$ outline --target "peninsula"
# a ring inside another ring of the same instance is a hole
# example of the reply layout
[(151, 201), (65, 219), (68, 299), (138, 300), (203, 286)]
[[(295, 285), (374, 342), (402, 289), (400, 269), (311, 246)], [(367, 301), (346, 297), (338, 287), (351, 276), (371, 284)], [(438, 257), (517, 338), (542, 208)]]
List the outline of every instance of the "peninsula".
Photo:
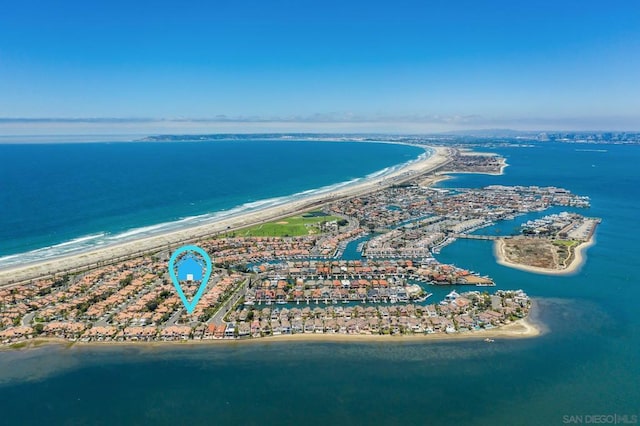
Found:
[(597, 218), (587, 218), (574, 213), (563, 212), (555, 215), (550, 215), (540, 219), (523, 224), (523, 238), (504, 238), (496, 240), (494, 249), (496, 258), (500, 264), (534, 273), (557, 275), (570, 274), (578, 270), (584, 261), (583, 252), (594, 243), (594, 234), (597, 226), (601, 220)]
[[(267, 337), (285, 339), (342, 339), (455, 338), (532, 337), (540, 331), (527, 320), (533, 303), (522, 290), (501, 289), (491, 293), (485, 290), (496, 285), (491, 277), (438, 261), (434, 255), (444, 246), (459, 238), (480, 239), (499, 239), (472, 233), (477, 229), (520, 215), (556, 206), (580, 208), (589, 207), (589, 199), (556, 187), (490, 186), (478, 189), (458, 188), (451, 190), (432, 187), (434, 176), (445, 168), (449, 172), (501, 173), (505, 165), (504, 159), (488, 154), (463, 155), (453, 147), (433, 147), (429, 158), (421, 158), (392, 173), (327, 194), (316, 195), (284, 205), (239, 215), (196, 228), (148, 238), (79, 255), (0, 271), (0, 342), (13, 346), (36, 340), (61, 339), (76, 342), (140, 342), (253, 340)], [(168, 277), (167, 263), (173, 250), (188, 242), (199, 245), (211, 256), (214, 268), (203, 295), (193, 312), (186, 312)], [(571, 224), (561, 228), (571, 240), (586, 229), (571, 215)], [(455, 286), (442, 301), (433, 301), (432, 287)]]
[(428, 174), (451, 162), (452, 149), (443, 147), (434, 147), (430, 155), (426, 154), (396, 170), (384, 175), (358, 182), (330, 192), (311, 195), (291, 202), (263, 209), (235, 214), (210, 223), (173, 232), (138, 239), (74, 255), (0, 270), (0, 286), (25, 282), (36, 278), (64, 273), (83, 271), (106, 264), (133, 258), (159, 249), (178, 246), (182, 244), (195, 242), (203, 238), (281, 218), (287, 217), (316, 208), (324, 204), (367, 194), (383, 188), (402, 184), (416, 177)]

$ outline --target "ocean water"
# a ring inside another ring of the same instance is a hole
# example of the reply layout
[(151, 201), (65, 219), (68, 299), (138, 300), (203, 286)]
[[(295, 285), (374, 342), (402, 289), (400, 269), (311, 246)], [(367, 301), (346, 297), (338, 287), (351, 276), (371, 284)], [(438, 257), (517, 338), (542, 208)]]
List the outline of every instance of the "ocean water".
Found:
[[(504, 176), (463, 175), (440, 185), (451, 187), (475, 187), (490, 184), (532, 184), (561, 186), (592, 198), (592, 208), (584, 213), (604, 219), (596, 234), (597, 244), (587, 250), (587, 263), (573, 276), (542, 276), (507, 268), (494, 263), (491, 242), (460, 240), (443, 249), (438, 258), (492, 276), (500, 288), (522, 288), (537, 299), (536, 321), (542, 322), (548, 332), (538, 338), (517, 340), (438, 342), (406, 343), (278, 343), (269, 341), (209, 346), (176, 345), (168, 348), (90, 347), (52, 347), (0, 353), (0, 412), (6, 424), (303, 424), (315, 425), (338, 424), (472, 424), (545, 425), (566, 424), (567, 416), (640, 415), (640, 323), (637, 306), (640, 295), (640, 284), (635, 267), (640, 256), (637, 212), (640, 208), (637, 168), (640, 158), (639, 147), (547, 144), (532, 148), (499, 148), (511, 165)], [(607, 152), (579, 151), (575, 149), (603, 149)]]
[(36, 250), (26, 258), (38, 259), (115, 242), (145, 234), (201, 223), (221, 215), (267, 206), (322, 189), (326, 191), (345, 183), (388, 171), (399, 164), (414, 160), (425, 151), (420, 147), (389, 144), (366, 144), (350, 142), (325, 143), (305, 141), (250, 141), (235, 141), (152, 143), (31, 144), (25, 145), (0, 144), (0, 266), (25, 260), (25, 256), (8, 256)]

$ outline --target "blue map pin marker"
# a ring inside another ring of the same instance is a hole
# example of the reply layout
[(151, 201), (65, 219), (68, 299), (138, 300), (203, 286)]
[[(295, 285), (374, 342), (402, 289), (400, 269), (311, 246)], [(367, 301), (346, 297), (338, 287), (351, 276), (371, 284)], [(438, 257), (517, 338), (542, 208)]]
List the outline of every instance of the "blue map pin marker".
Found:
[[(203, 294), (211, 274), (212, 270), (212, 263), (210, 258), (206, 252), (198, 246), (188, 245), (178, 249), (172, 254), (168, 265), (170, 277), (179, 296), (188, 313), (192, 313)], [(181, 282), (200, 282), (199, 288), (191, 301), (188, 300), (181, 286)]]

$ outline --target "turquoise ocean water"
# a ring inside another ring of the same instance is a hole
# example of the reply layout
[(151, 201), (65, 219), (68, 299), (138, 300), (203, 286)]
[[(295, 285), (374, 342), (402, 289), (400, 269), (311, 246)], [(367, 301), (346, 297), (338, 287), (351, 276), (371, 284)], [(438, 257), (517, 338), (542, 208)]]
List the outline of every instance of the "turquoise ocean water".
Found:
[[(312, 424), (489, 424), (534, 425), (565, 424), (569, 416), (610, 415), (631, 416), (640, 414), (640, 323), (637, 306), (640, 295), (640, 283), (635, 266), (640, 255), (637, 219), (640, 206), (637, 165), (640, 161), (639, 147), (549, 144), (528, 148), (502, 148), (493, 150), (506, 156), (509, 165), (504, 176), (462, 175), (441, 185), (448, 187), (476, 187), (490, 184), (557, 185), (592, 198), (592, 208), (584, 213), (604, 218), (596, 233), (596, 245), (588, 249), (586, 265), (575, 275), (562, 277), (535, 275), (496, 265), (490, 242), (461, 240), (443, 249), (438, 258), (492, 276), (500, 288), (522, 288), (538, 300), (535, 316), (549, 331), (539, 338), (522, 340), (498, 340), (493, 344), (471, 341), (411, 343), (279, 343), (273, 342), (189, 347), (182, 345), (167, 348), (91, 347), (66, 349), (56, 347), (0, 353), (0, 411), (6, 424)], [(498, 228), (512, 230), (518, 222), (498, 224)], [(597, 148), (607, 152), (582, 151)]]
[[(353, 181), (388, 172), (398, 165), (415, 159), (426, 151), (418, 147), (387, 144), (362, 144), (350, 142), (325, 143), (305, 141), (248, 141), (235, 141), (148, 143), (0, 144), (0, 267), (27, 260), (37, 260), (178, 228), (202, 223), (220, 216), (272, 205), (316, 191), (327, 191)], [(13, 256), (30, 251), (28, 256)]]

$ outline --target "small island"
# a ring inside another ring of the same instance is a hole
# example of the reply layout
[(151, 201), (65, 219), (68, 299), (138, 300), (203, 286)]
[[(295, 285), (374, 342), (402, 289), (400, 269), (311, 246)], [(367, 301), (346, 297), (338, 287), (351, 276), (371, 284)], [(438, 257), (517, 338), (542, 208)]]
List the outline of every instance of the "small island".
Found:
[(499, 264), (536, 273), (549, 274), (569, 274), (577, 271), (584, 261), (583, 251), (593, 244), (595, 229), (600, 222), (599, 218), (589, 218), (573, 213), (564, 212), (554, 215), (549, 215), (537, 220), (528, 222), (522, 225), (522, 236), (511, 238), (502, 238), (495, 241), (495, 254)]

